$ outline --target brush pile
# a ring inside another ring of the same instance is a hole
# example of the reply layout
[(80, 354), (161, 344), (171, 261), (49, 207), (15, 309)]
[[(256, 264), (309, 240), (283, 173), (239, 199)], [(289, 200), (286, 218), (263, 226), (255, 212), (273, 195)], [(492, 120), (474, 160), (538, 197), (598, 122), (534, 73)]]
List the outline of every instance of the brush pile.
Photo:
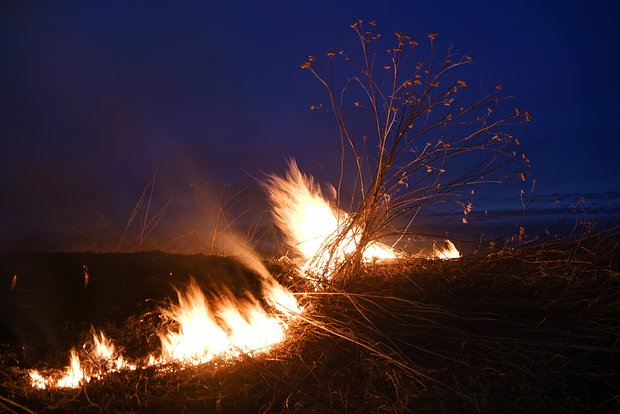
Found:
[[(305, 312), (290, 325), (286, 340), (267, 353), (253, 357), (243, 356), (234, 361), (214, 361), (192, 368), (169, 364), (165, 370), (149, 368), (111, 373), (106, 378), (69, 390), (56, 389), (36, 390), (30, 384), (27, 373), (33, 358), (25, 358), (24, 348), (8, 341), (0, 347), (0, 412), (112, 412), (133, 411), (156, 412), (473, 412), (618, 412), (620, 408), (620, 229), (616, 228), (577, 240), (545, 243), (446, 261), (417, 259), (386, 264), (366, 264), (354, 278), (329, 284), (326, 290), (317, 291), (306, 281), (295, 277), (293, 268), (285, 261), (269, 262), (270, 271), (297, 293)], [(150, 334), (161, 321), (157, 314), (158, 301), (143, 301), (128, 318), (112, 319), (102, 326), (130, 356), (151, 349), (155, 340)], [(44, 360), (51, 366), (66, 366), (66, 352)], [(75, 332), (66, 332), (74, 341), (82, 335), (76, 324)]]

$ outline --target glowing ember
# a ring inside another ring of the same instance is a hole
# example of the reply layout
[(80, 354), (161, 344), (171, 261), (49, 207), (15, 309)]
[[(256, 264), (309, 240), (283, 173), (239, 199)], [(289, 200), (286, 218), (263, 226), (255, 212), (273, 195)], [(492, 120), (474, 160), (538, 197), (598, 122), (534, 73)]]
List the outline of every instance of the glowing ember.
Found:
[[(356, 228), (349, 230), (341, 240), (335, 241), (336, 236), (341, 232), (349, 216), (345, 212), (332, 205), (325, 199), (319, 186), (312, 177), (301, 173), (294, 160), (291, 160), (285, 177), (269, 176), (266, 187), (272, 205), (274, 218), (277, 225), (284, 233), (288, 245), (296, 250), (306, 260), (302, 270), (314, 274), (322, 274), (333, 269), (349, 255), (354, 253), (359, 241), (361, 230)], [(379, 259), (393, 259), (398, 257), (398, 253), (390, 247), (378, 242), (371, 242), (363, 252), (363, 260), (368, 261)]]
[(444, 259), (449, 259), (460, 258), (461, 256), (460, 252), (450, 240), (446, 239), (442, 248), (437, 248), (437, 246), (433, 244), (433, 258)]
[[(168, 310), (164, 310), (164, 315), (178, 324), (178, 330), (170, 330), (159, 335), (162, 345), (162, 356), (151, 362), (162, 363), (176, 361), (195, 365), (209, 361), (216, 357), (230, 358), (243, 353), (263, 352), (283, 340), (287, 326), (280, 318), (269, 315), (255, 299), (250, 297), (242, 301), (237, 299), (227, 290), (222, 291), (220, 297), (209, 303), (196, 282), (191, 280), (185, 293), (178, 292), (179, 303)], [(280, 286), (281, 291), (273, 289), (277, 296), (272, 301), (288, 312), (300, 311), (296, 301), (292, 295)]]

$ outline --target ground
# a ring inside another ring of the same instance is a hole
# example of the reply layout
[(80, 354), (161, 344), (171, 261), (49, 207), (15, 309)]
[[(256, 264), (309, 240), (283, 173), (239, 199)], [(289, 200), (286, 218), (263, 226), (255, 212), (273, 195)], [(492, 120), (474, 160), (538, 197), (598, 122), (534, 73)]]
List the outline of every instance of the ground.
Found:
[(9, 412), (137, 412), (589, 412), (617, 412), (620, 408), (620, 362), (617, 343), (620, 336), (620, 236), (616, 229), (568, 241), (543, 243), (515, 249), (499, 249), (489, 254), (445, 261), (420, 259), (369, 265), (345, 280), (336, 281), (320, 291), (296, 277), (288, 261), (268, 261), (270, 272), (296, 292), (306, 312), (290, 325), (287, 340), (268, 353), (231, 362), (218, 361), (193, 368), (171, 366), (167, 373), (150, 369), (112, 374), (77, 390), (34, 390), (28, 384), (27, 369), (66, 366), (68, 349), (80, 343), (92, 325), (110, 335), (129, 357), (157, 349), (157, 339), (152, 330), (158, 323), (157, 309), (175, 296), (172, 284), (183, 285), (191, 274), (213, 293), (221, 283), (238, 292), (257, 290), (256, 278), (233, 258), (173, 255), (158, 252), (127, 254), (70, 253), (66, 254), (10, 253), (0, 255), (1, 363), (0, 407)]

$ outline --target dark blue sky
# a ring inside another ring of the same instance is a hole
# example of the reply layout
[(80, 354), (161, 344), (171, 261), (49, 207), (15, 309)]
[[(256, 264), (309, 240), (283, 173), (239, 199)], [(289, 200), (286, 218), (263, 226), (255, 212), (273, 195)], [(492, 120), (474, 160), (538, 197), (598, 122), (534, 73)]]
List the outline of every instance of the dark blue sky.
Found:
[[(261, 176), (263, 172), (282, 171), (288, 155), (298, 159), (302, 168), (323, 178), (335, 180), (338, 141), (336, 128), (330, 117), (308, 110), (308, 104), (325, 101), (323, 91), (315, 80), (298, 66), (309, 55), (356, 45), (349, 24), (356, 18), (376, 19), (380, 33), (404, 32), (422, 40), (429, 32), (439, 32), (442, 47), (451, 44), (475, 58), (468, 82), (490, 88), (499, 83), (515, 98), (514, 105), (529, 109), (535, 120), (517, 131), (533, 163), (532, 172), (540, 197), (601, 193), (617, 189), (620, 179), (617, 169), (620, 140), (619, 112), (620, 72), (618, 51), (620, 11), (618, 2), (387, 1), (239, 2), (49, 2), (3, 1), (0, 6), (0, 134), (1, 144), (0, 159), (0, 249), (25, 246), (53, 248), (57, 235), (95, 231), (101, 225), (96, 210), (121, 225), (157, 165), (160, 198), (176, 197), (169, 214), (173, 222), (191, 203), (191, 186), (212, 180), (256, 187), (250, 176)], [(518, 210), (518, 184), (514, 190), (483, 195), (490, 205), (505, 207), (506, 194), (514, 194)]]

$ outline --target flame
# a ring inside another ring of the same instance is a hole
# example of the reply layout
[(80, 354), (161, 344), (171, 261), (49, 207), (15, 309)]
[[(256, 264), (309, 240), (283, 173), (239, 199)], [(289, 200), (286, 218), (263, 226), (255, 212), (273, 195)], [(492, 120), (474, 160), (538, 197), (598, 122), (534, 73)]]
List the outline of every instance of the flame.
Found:
[[(56, 372), (52, 371), (51, 375), (45, 377), (40, 374), (38, 370), (31, 370), (29, 374), (32, 386), (39, 389), (54, 388), (77, 388), (85, 383), (89, 382), (93, 379), (101, 379), (106, 373), (118, 371), (122, 369), (136, 369), (136, 366), (125, 361), (122, 355), (115, 350), (115, 347), (111, 340), (106, 337), (102, 331), (99, 334), (93, 333), (93, 347), (87, 355), (88, 364), (84, 365), (80, 359), (78, 353), (75, 348), (71, 349), (69, 366), (65, 368), (64, 372)], [(83, 348), (86, 349), (89, 344), (84, 344)]]
[[(290, 291), (278, 283), (265, 269), (265, 273), (261, 273), (264, 300), (284, 315), (278, 316), (268, 314), (258, 300), (249, 294), (242, 300), (236, 298), (229, 289), (224, 289), (217, 298), (209, 302), (196, 282), (192, 279), (184, 292), (177, 291), (178, 303), (167, 309), (162, 309), (162, 315), (178, 325), (177, 329), (159, 333), (162, 350), (159, 358), (149, 354), (147, 361), (140, 361), (140, 367), (157, 366), (174, 362), (191, 365), (195, 365), (207, 362), (217, 357), (232, 358), (243, 354), (253, 354), (267, 351), (276, 344), (284, 340), (287, 326), (283, 319), (301, 313), (302, 309), (295, 297)], [(103, 378), (108, 373), (127, 369), (136, 370), (138, 365), (127, 362), (104, 332), (92, 333), (92, 341), (83, 345), (81, 353), (86, 355), (82, 362), (75, 348), (70, 350), (70, 365), (63, 370), (52, 370), (45, 376), (35, 369), (29, 372), (31, 386), (38, 389), (55, 388), (77, 388), (86, 383)]]
[(284, 328), (278, 319), (267, 315), (258, 303), (254, 299), (243, 306), (232, 297), (222, 301), (218, 314), (223, 320), (225, 325), (230, 329), (229, 341), (237, 349), (247, 353), (257, 350), (263, 350), (267, 349), (272, 345), (281, 342), (284, 338)]
[[(185, 292), (177, 291), (179, 303), (164, 311), (164, 315), (178, 324), (178, 330), (169, 330), (159, 335), (162, 346), (162, 354), (160, 358), (151, 360), (151, 363), (161, 364), (175, 361), (195, 365), (210, 361), (216, 357), (230, 358), (245, 353), (253, 353), (266, 351), (284, 339), (287, 326), (282, 319), (268, 314), (253, 296), (243, 300), (236, 299), (229, 290), (223, 290), (218, 298), (209, 303), (197, 283), (192, 279)], [(293, 295), (284, 288), (276, 283), (268, 294), (267, 299), (289, 313), (301, 311)]]
[(86, 376), (82, 369), (78, 355), (76, 350), (72, 349), (70, 353), (70, 365), (66, 369), (64, 376), (57, 380), (56, 386), (63, 388), (76, 388), (80, 386), (83, 382), (90, 382), (90, 377)]
[(95, 359), (108, 371), (117, 371), (123, 369), (135, 369), (136, 365), (128, 363), (121, 354), (117, 352), (111, 339), (106, 338), (103, 332), (100, 332), (99, 337), (95, 334), (93, 334), (93, 339), (94, 347), (90, 354)]
[(73, 347), (70, 352), (70, 362), (69, 366), (65, 368), (64, 373), (54, 373), (46, 378), (36, 370), (31, 370), (29, 374), (32, 386), (38, 389), (55, 388), (53, 387), (66, 388), (77, 388), (85, 382), (90, 382), (90, 377), (85, 374), (82, 368), (78, 354), (76, 350)]
[(40, 374), (38, 370), (31, 370), (29, 373), (32, 387), (39, 389), (53, 388), (57, 387), (62, 388), (77, 388), (86, 382), (90, 382), (90, 377), (85, 374), (82, 368), (78, 354), (76, 350), (73, 347), (70, 352), (70, 365), (66, 367), (64, 373), (54, 373), (46, 378)]
[(446, 239), (444, 242), (444, 247), (440, 248), (433, 244), (433, 253), (431, 257), (441, 259), (449, 259), (460, 258), (461, 256), (460, 252), (450, 240)]
[[(320, 274), (331, 271), (350, 254), (354, 253), (360, 239), (361, 229), (357, 228), (350, 229), (340, 240), (335, 241), (335, 236), (342, 232), (349, 217), (345, 212), (332, 205), (324, 198), (320, 187), (311, 176), (302, 173), (294, 160), (289, 160), (289, 168), (284, 177), (273, 175), (269, 176), (265, 186), (270, 200), (276, 225), (283, 231), (288, 245), (299, 253), (306, 261), (302, 269), (303, 273)], [(363, 252), (363, 261), (394, 259), (398, 257), (398, 253), (392, 248), (379, 242), (370, 242)], [(333, 249), (327, 249), (328, 245), (332, 245)]]
[[(196, 365), (210, 361), (217, 357), (229, 359), (244, 354), (253, 354), (267, 351), (276, 344), (284, 340), (287, 326), (281, 317), (268, 314), (256, 298), (249, 295), (243, 300), (237, 299), (227, 288), (220, 292), (220, 296), (209, 303), (197, 283), (192, 279), (184, 292), (178, 291), (178, 304), (162, 310), (162, 314), (177, 324), (179, 329), (159, 333), (161, 344), (161, 356), (157, 357), (150, 355), (143, 367), (178, 362), (191, 365)], [(70, 364), (62, 371), (52, 371), (48, 377), (35, 370), (29, 372), (31, 386), (38, 389), (55, 388), (76, 388), (95, 379), (101, 379), (108, 373), (126, 369), (136, 370), (137, 366), (126, 361), (116, 349), (112, 341), (102, 333), (93, 333), (92, 347), (84, 344), (83, 349), (89, 349), (85, 365), (74, 348), (70, 352)], [(301, 312), (301, 308), (293, 294), (277, 282), (271, 277), (263, 281), (265, 300), (285, 315), (290, 316)]]
[(30, 378), (32, 387), (43, 390), (47, 388), (48, 384), (48, 380), (39, 373), (38, 370), (31, 370), (29, 373)]
[(295, 314), (300, 314), (303, 310), (294, 295), (288, 290), (274, 280), (263, 283), (263, 290), (265, 294), (265, 298), (272, 306), (285, 315), (292, 316)]
[(102, 359), (108, 360), (112, 359), (115, 352), (115, 348), (111, 340), (105, 337), (104, 333), (100, 332), (100, 338), (95, 334), (93, 334), (93, 339), (95, 347), (93, 351), (95, 356)]
[(168, 310), (164, 310), (163, 314), (179, 324), (178, 331), (169, 331), (159, 335), (162, 346), (162, 358), (157, 362), (184, 361), (191, 361), (195, 363), (201, 363), (209, 361), (216, 355), (225, 352), (228, 348), (229, 342), (226, 334), (218, 324), (208, 305), (205, 297), (198, 285), (192, 280), (185, 293), (178, 291), (178, 305)]

